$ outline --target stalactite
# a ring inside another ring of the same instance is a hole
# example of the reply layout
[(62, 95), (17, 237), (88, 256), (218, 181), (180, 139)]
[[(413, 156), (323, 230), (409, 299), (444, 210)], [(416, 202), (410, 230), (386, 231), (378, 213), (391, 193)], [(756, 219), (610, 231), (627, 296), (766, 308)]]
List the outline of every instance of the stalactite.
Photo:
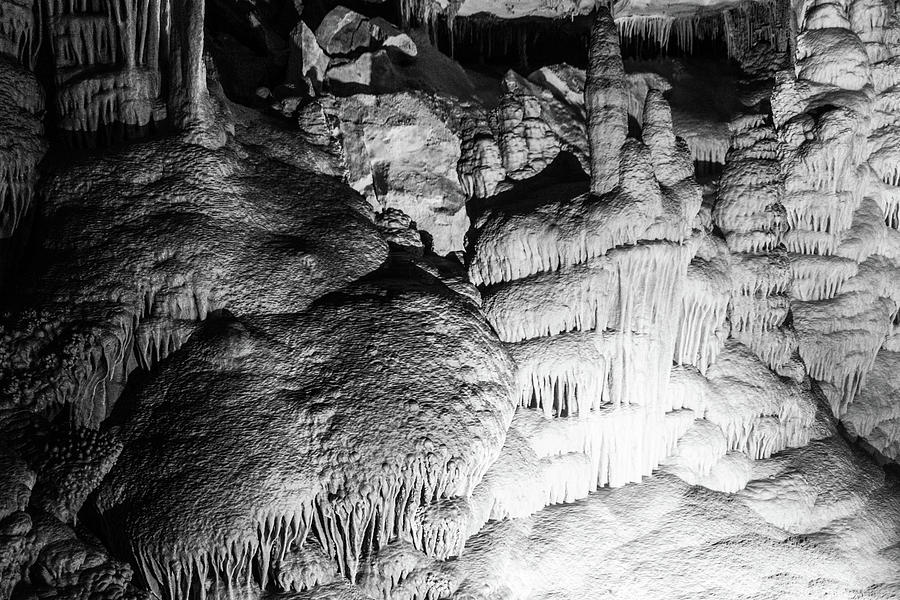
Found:
[(900, 405), (897, 400), (898, 381), (900, 354), (885, 348), (879, 351), (872, 370), (858, 396), (841, 418), (850, 436), (864, 438), (866, 443), (886, 457), (897, 460), (900, 456)]
[(848, 258), (810, 254), (793, 254), (789, 257), (792, 276), (792, 284), (791, 293), (797, 300), (808, 301), (827, 300), (841, 292), (843, 283), (858, 273), (858, 263)]
[(158, 74), (145, 69), (135, 70), (98, 75), (70, 83), (58, 91), (56, 100), (59, 113), (63, 116), (59, 125), (62, 129), (73, 131), (95, 132), (103, 126), (119, 123), (136, 126), (145, 126), (152, 121), (154, 109), (154, 101), (158, 94), (159, 84)]
[(54, 0), (46, 3), (58, 89), (56, 103), (60, 127), (64, 130), (88, 135), (86, 139), (93, 140), (91, 134), (115, 124), (133, 127), (145, 127), (157, 118), (153, 113), (162, 89), (159, 68), (160, 25), (162, 8), (158, 0), (105, 0), (101, 2), (64, 2)]
[(10, 382), (21, 381), (22, 386), (11, 396), (17, 404), (51, 414), (59, 407), (66, 405), (73, 407), (73, 422), (96, 427), (107, 416), (120, 392), (113, 388), (130, 372), (129, 364), (148, 371), (179, 348), (194, 330), (196, 322), (206, 318), (209, 312), (220, 306), (203, 290), (192, 284), (162, 295), (158, 286), (146, 285), (136, 292), (133, 304), (108, 313), (103, 320), (86, 322), (77, 327), (62, 327), (62, 323), (53, 321), (45, 322), (45, 317), (29, 317), (7, 324), (7, 332), (11, 337), (11, 347), (19, 349), (19, 364), (25, 369), (44, 360), (41, 353), (56, 346), (64, 346), (64, 359), (52, 371), (40, 371), (38, 378), (9, 364), (0, 365), (0, 379)]
[(723, 29), (723, 22), (721, 14), (712, 14), (698, 14), (686, 17), (677, 17), (661, 15), (636, 15), (622, 16), (615, 19), (620, 39), (627, 44), (650, 40), (664, 54), (673, 38), (677, 49), (692, 54), (695, 41), (702, 40), (715, 40), (721, 36)]
[(697, 366), (701, 373), (705, 373), (708, 367), (714, 363), (727, 335), (724, 327), (731, 291), (731, 283), (726, 264), (715, 265), (695, 258), (688, 267), (686, 283), (682, 297), (678, 336), (676, 342), (674, 359), (677, 364), (688, 364)]
[(692, 392), (703, 396), (701, 414), (710, 422), (718, 426), (724, 435), (729, 450), (742, 452), (756, 460), (767, 458), (773, 453), (787, 448), (805, 445), (810, 439), (815, 416), (815, 402), (811, 394), (796, 384), (783, 381), (739, 343), (730, 341), (716, 363), (707, 372), (706, 378), (692, 379), (693, 385), (701, 388)]
[(520, 406), (540, 409), (547, 417), (563, 415), (584, 417), (602, 404), (611, 402), (611, 393), (609, 389), (609, 363), (614, 346), (605, 342), (608, 334), (592, 331), (584, 331), (537, 338), (507, 345), (518, 366), (517, 379)]
[(777, 328), (785, 321), (790, 308), (789, 299), (782, 295), (773, 295), (760, 298), (746, 295), (737, 295), (731, 298), (730, 311), (730, 322), (734, 330), (748, 333), (766, 331)]
[(11, 237), (16, 230), (31, 204), (34, 194), (34, 189), (37, 179), (37, 165), (44, 153), (39, 138), (27, 146), (19, 145), (0, 149), (0, 239)]
[(738, 6), (723, 11), (724, 28), (729, 57), (740, 60), (745, 54), (750, 53), (758, 42), (763, 42), (783, 52), (788, 50), (790, 34), (784, 14), (788, 3), (777, 0), (758, 1), (741, 2)]
[(67, 73), (68, 68), (115, 64), (120, 57), (116, 42), (118, 35), (116, 25), (110, 21), (106, 14), (63, 14), (53, 19), (53, 42), (57, 68), (57, 81), (64, 81), (71, 77)]
[(780, 75), (771, 100), (780, 142), (779, 154), (786, 180), (783, 204), (789, 229), (781, 239), (791, 256), (793, 302), (791, 306), (798, 350), (810, 377), (821, 381), (835, 416), (841, 416), (856, 396), (886, 336), (897, 307), (895, 294), (871, 274), (885, 266), (875, 254), (882, 252), (892, 255), (896, 244), (889, 239), (894, 185), (892, 159), (895, 144), (889, 135), (883, 136), (893, 100), (888, 96), (880, 104), (872, 87), (880, 88), (891, 81), (871, 65), (886, 58), (882, 45), (883, 4), (861, 2), (846, 7), (834, 4), (802, 3), (793, 7), (798, 33), (794, 50), (795, 70)]
[[(110, 0), (108, 5), (109, 11), (109, 21), (118, 33), (119, 51), (123, 65), (126, 70), (134, 68), (137, 64), (138, 44), (138, 22), (136, 14), (139, 8), (138, 0)], [(147, 2), (142, 2), (143, 8), (147, 6)]]
[(607, 255), (551, 273), (541, 274), (484, 289), (484, 310), (502, 340), (512, 342), (569, 331), (581, 331), (610, 328), (625, 331), (642, 331), (651, 324), (660, 325), (667, 310), (675, 310), (689, 255), (685, 246), (662, 242), (642, 244), (614, 251)]
[[(469, 269), (471, 279), (476, 285), (490, 284), (517, 279), (536, 273), (551, 271), (601, 256), (613, 248), (637, 242), (663, 211), (661, 190), (654, 176), (648, 149), (635, 140), (629, 140), (622, 151), (609, 159), (621, 164), (621, 182), (616, 195), (610, 199), (600, 199), (586, 194), (571, 199), (569, 187), (558, 191), (566, 195), (565, 199), (549, 201), (522, 215), (501, 210), (488, 212), (480, 218), (476, 227), (475, 254)], [(671, 232), (680, 236), (683, 232)]]
[(724, 164), (726, 155), (730, 146), (728, 140), (721, 139), (714, 137), (689, 136), (685, 138), (691, 150), (692, 159), (696, 162)]
[(41, 17), (40, 13), (42, 0), (7, 0), (0, 9), (0, 55), (7, 54), (30, 70), (35, 68), (41, 39)]
[(798, 350), (799, 344), (796, 332), (792, 329), (783, 327), (766, 329), (759, 327), (744, 330), (735, 328), (732, 333), (733, 337), (748, 347), (766, 366), (774, 371), (781, 373), (784, 367), (791, 364)]
[(626, 43), (636, 40), (653, 40), (657, 46), (664, 49), (668, 46), (672, 28), (676, 20), (674, 17), (645, 15), (634, 15), (615, 19), (620, 39)]
[(171, 120), (190, 139), (202, 144), (219, 145), (223, 134), (212, 123), (203, 57), (204, 2), (197, 0), (106, 0), (100, 3), (52, 0), (46, 3), (59, 91), (56, 103), (62, 129), (92, 133), (113, 123), (142, 128), (157, 118), (152, 114), (163, 90), (169, 90), (165, 100)]
[(871, 368), (888, 332), (897, 306), (891, 300), (878, 296), (870, 290), (845, 292), (831, 299), (817, 302), (797, 302), (791, 307), (799, 339), (799, 350), (810, 376), (831, 383), (840, 394), (830, 399), (834, 415), (843, 414), (865, 380), (865, 375)]
[(606, 406), (592, 412), (586, 418), (560, 419), (547, 419), (537, 411), (519, 411), (513, 426), (528, 432), (527, 439), (539, 458), (561, 456), (574, 453), (586, 455), (590, 461), (588, 488), (592, 490), (602, 486), (618, 487), (628, 483), (640, 481), (643, 476), (649, 475), (658, 464), (675, 449), (677, 441), (693, 423), (695, 416), (691, 410), (680, 410), (664, 413), (656, 407), (631, 405), (627, 406)]
[[(318, 543), (342, 577), (355, 581), (363, 557), (399, 538), (407, 541), (420, 551), (441, 560), (459, 553), (465, 540), (471, 533), (472, 501), (465, 497), (445, 497), (451, 489), (473, 489), (493, 459), (481, 465), (440, 464), (425, 455), (413, 458), (403, 469), (370, 481), (359, 492), (352, 492), (342, 485), (327, 485), (318, 493), (297, 492), (292, 500), (275, 502), (283, 506), (261, 510), (250, 516), (244, 532), (228, 532), (210, 537), (210, 542), (191, 541), (174, 546), (153, 542), (154, 532), (147, 532), (147, 539), (132, 536), (131, 553), (153, 593), (162, 598), (214, 597), (244, 588), (265, 587), (289, 557), (292, 548), (303, 548), (306, 543)], [(115, 516), (103, 522), (110, 529), (116, 524)], [(111, 529), (110, 540), (122, 540)], [(100, 497), (100, 506), (105, 507), (108, 499)]]
[(0, 240), (12, 237), (31, 206), (38, 175), (37, 168), (46, 150), (46, 142), (43, 136), (43, 110), (44, 94), (35, 76), (23, 67), (0, 58)]

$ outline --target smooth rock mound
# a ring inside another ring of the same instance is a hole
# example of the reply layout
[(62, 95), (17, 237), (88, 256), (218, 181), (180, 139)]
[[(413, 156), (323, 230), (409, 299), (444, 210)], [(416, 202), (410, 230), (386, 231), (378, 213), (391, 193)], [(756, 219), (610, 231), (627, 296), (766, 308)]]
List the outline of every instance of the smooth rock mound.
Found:
[(315, 537), (345, 576), (352, 578), (363, 555), (397, 537), (412, 537), (416, 512), (441, 499), (467, 496), (500, 452), (513, 412), (511, 359), (475, 309), (433, 278), (417, 283), (378, 279), (323, 298), (304, 313), (213, 322), (177, 353), (142, 395), (122, 456), (98, 495), (98, 507), (116, 544), (130, 549), (154, 591), (176, 598), (218, 581), (218, 586), (257, 579), (263, 586), (287, 550)]

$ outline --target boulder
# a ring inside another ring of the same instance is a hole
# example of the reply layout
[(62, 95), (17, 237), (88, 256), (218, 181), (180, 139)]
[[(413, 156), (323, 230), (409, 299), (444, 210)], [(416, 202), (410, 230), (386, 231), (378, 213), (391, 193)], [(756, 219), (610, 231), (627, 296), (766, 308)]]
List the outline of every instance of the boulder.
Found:
[(287, 80), (289, 84), (299, 84), (305, 81), (313, 93), (321, 93), (322, 84), (328, 64), (328, 57), (319, 44), (315, 35), (305, 22), (300, 21), (291, 34), (291, 41)]
[(335, 111), (342, 137), (348, 183), (367, 198), (378, 211), (395, 207), (410, 217), (426, 241), (430, 238), (435, 253), (442, 255), (463, 248), (463, 238), (470, 225), (465, 207), (466, 197), (457, 174), (458, 163), (461, 155), (462, 135), (465, 106), (448, 97), (433, 97), (423, 93), (403, 92), (394, 94), (360, 95), (339, 99)]
[(551, 92), (554, 97), (561, 102), (569, 105), (578, 109), (583, 117), (584, 113), (584, 91), (586, 75), (584, 70), (572, 66), (565, 63), (543, 66), (528, 76), (529, 81)]
[(418, 49), (415, 43), (409, 35), (403, 32), (391, 23), (381, 17), (377, 17), (369, 20), (369, 26), (372, 38), (378, 42), (385, 48), (392, 48), (404, 55), (412, 58), (417, 56)]
[(326, 78), (331, 91), (342, 96), (357, 93), (380, 93), (395, 92), (404, 88), (405, 78), (392, 61), (386, 50), (382, 49), (373, 52), (365, 53), (354, 59), (343, 62), (332, 62), (326, 74)]
[(320, 45), (329, 56), (337, 56), (348, 55), (359, 49), (368, 47), (372, 40), (367, 18), (362, 15), (343, 6), (337, 6), (326, 15), (316, 31), (316, 37)]

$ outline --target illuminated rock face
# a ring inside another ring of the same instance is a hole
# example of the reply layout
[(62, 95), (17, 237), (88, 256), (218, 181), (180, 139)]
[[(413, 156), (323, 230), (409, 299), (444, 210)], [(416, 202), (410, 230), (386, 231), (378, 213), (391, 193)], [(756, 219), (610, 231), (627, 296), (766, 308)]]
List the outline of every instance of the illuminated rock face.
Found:
[[(300, 1), (13, 0), (0, 5), (0, 434), (0, 600), (44, 598), (158, 599), (267, 598), (301, 599), (900, 598), (900, 336), (900, 168), (898, 159), (900, 20), (892, 4), (874, 0), (838, 3), (628, 3), (620, 5), (464, 2), (304, 7)], [(478, 11), (501, 17), (583, 18), (501, 23), (468, 18)], [(494, 50), (472, 57), (466, 35)]]

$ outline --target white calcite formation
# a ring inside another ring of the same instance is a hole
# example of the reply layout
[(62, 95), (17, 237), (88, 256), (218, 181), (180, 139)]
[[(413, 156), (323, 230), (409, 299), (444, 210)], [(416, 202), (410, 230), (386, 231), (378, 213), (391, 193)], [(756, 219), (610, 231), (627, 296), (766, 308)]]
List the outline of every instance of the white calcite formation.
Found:
[(886, 344), (878, 353), (859, 393), (842, 417), (842, 421), (851, 435), (864, 438), (865, 442), (886, 459), (900, 461), (900, 415), (898, 411), (897, 395), (900, 385), (897, 381), (898, 373), (898, 353), (894, 350), (894, 346)]
[(839, 7), (807, 5), (795, 6), (795, 18), (800, 28), (797, 39), (794, 71), (779, 73), (772, 103), (778, 140), (777, 159), (783, 178), (784, 221), (779, 235), (789, 254), (797, 301), (791, 303), (799, 353), (812, 377), (822, 381), (835, 415), (842, 416), (852, 404), (891, 329), (898, 296), (892, 276), (896, 254), (896, 232), (891, 226), (893, 180), (890, 169), (885, 170), (884, 140), (891, 136), (892, 118), (885, 113), (894, 82), (889, 73), (894, 65), (890, 10), (882, 4), (861, 2)]
[[(617, 598), (743, 600), (900, 598), (900, 262), (900, 61), (900, 16), (883, 0), (831, 2), (556, 2), (472, 0), (304, 8), (302, 1), (11, 0), (0, 4), (0, 232), (0, 309), (0, 600), (83, 598), (95, 600), (528, 600)], [(487, 44), (483, 56), (460, 43), (467, 35)], [(398, 10), (403, 28), (377, 16)], [(204, 39), (215, 40), (214, 57), (204, 57)]]
[[(589, 465), (585, 488), (636, 481), (651, 471), (683, 430), (668, 419), (664, 394), (676, 336), (675, 321), (666, 315), (679, 310), (690, 252), (684, 244), (700, 204), (699, 190), (693, 182), (690, 156), (683, 142), (674, 137), (668, 105), (657, 92), (647, 100), (644, 115), (644, 143), (625, 139), (625, 81), (612, 20), (600, 11), (591, 37), (591, 63), (596, 72), (588, 77), (585, 100), (591, 145), (592, 190), (588, 192), (580, 185), (561, 185), (540, 189), (507, 208), (495, 207), (479, 219), (470, 274), (482, 286), (486, 315), (519, 363), (519, 400), (523, 408), (539, 408), (547, 418), (571, 421), (571, 432), (558, 440), (569, 450), (551, 448), (550, 452), (583, 452)], [(609, 154), (621, 164), (611, 172)]]

